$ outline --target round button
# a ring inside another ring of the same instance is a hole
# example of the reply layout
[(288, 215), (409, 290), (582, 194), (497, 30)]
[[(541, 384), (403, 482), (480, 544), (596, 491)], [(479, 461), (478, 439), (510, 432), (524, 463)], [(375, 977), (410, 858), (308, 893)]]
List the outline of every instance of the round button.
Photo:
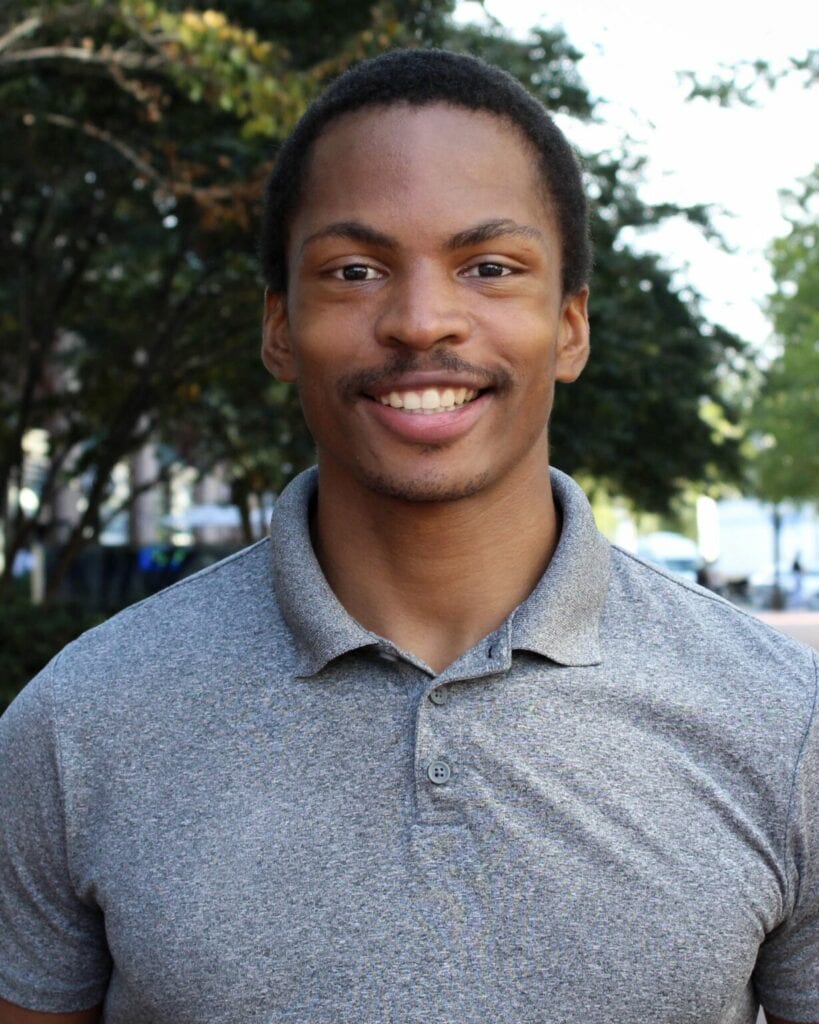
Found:
[(429, 700), (433, 703), (440, 706), (446, 704), (448, 700), (448, 692), (446, 687), (439, 687), (429, 693)]
[(431, 782), (437, 785), (443, 785), (451, 778), (451, 770), (449, 765), (445, 761), (435, 760), (428, 766), (427, 773)]

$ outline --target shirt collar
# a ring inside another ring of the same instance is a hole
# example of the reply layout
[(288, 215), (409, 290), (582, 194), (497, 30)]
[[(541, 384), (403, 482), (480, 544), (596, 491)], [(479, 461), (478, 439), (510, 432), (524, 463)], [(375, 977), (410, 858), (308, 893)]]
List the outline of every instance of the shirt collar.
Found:
[[(599, 620), (607, 592), (610, 546), (597, 529), (589, 503), (580, 487), (566, 475), (552, 468), (551, 480), (554, 497), (562, 515), (561, 536), (548, 568), (529, 597), (511, 616), (511, 647), (531, 651), (564, 665), (591, 665), (600, 663)], [(313, 551), (309, 526), (310, 507), (318, 485), (318, 473), (315, 467), (299, 475), (285, 489), (275, 505), (271, 525), (271, 547), (276, 591), (280, 609), (294, 638), (299, 664), (299, 675), (313, 675), (333, 659), (358, 648), (390, 646), (382, 638), (360, 625), (341, 605), (324, 576)]]
[(609, 543), (598, 530), (586, 494), (569, 476), (552, 467), (550, 473), (553, 496), (562, 516), (561, 534), (549, 565), (533, 591), (512, 615), (512, 647), (532, 651), (567, 667), (599, 664), (602, 660), (599, 636), (599, 624), (608, 589), (611, 549)]
[(275, 504), (271, 522), (271, 546), (274, 574), (274, 584), (280, 608), (295, 641), (299, 663), (299, 675), (313, 675), (333, 659), (354, 649), (383, 643), (380, 637), (361, 626), (343, 607), (329, 585), (315, 556), (310, 535), (310, 509), (318, 484), (318, 470), (314, 467), (298, 475), (284, 490)]

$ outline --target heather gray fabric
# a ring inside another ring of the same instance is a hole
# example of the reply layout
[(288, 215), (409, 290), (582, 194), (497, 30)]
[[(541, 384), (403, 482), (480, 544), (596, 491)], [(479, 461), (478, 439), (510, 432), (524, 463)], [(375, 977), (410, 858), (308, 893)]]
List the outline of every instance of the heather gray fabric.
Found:
[[(819, 732), (815, 721), (816, 664), (810, 652), (711, 595), (665, 575), (609, 545), (596, 531), (586, 499), (568, 477), (553, 473), (564, 518), (559, 548), (536, 590), (499, 630), (438, 675), (353, 622), (329, 590), (310, 549), (306, 509), (316, 478), (303, 475), (281, 496), (271, 538), (130, 609), (72, 644), (30, 685), (0, 723), (0, 995), (34, 1009), (69, 1012), (102, 1001), (109, 1024), (294, 1022), (304, 1024), (452, 1022), (456, 1024), (753, 1024), (759, 992), (773, 1013), (794, 1020), (819, 1021)], [(449, 781), (436, 785), (427, 775), (433, 761), (449, 767)]]

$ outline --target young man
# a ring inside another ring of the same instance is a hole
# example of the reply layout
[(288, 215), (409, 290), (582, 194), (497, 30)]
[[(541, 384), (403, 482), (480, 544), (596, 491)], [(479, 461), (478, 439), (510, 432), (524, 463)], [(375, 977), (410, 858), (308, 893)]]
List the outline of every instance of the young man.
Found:
[(65, 650), (21, 696), (2, 722), (0, 913), (0, 1021), (214, 1022), (504, 1022), (753, 1024), (761, 1000), (772, 1021), (819, 1021), (819, 731), (815, 718), (817, 667), (813, 654), (722, 601), (612, 548), (599, 534), (580, 488), (548, 465), (547, 424), (555, 382), (574, 381), (588, 357), (586, 213), (579, 172), (568, 145), (540, 106), (506, 75), (466, 57), (438, 52), (397, 52), (360, 66), (338, 80), (307, 114), (283, 150), (269, 186), (263, 251), (267, 279), (263, 355), (270, 372), (298, 385), (319, 462), (282, 494), (266, 541), (128, 610)]

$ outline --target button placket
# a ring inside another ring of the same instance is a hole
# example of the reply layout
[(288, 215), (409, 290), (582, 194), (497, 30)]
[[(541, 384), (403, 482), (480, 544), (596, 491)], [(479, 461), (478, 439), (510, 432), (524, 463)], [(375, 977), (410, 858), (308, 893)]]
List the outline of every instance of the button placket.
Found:
[(451, 694), (446, 683), (429, 690), (418, 703), (415, 735), (416, 807), (421, 820), (425, 820), (431, 824), (437, 821), (451, 823), (458, 813), (457, 800), (457, 751), (453, 749), (455, 720), (443, 708), (451, 701)]

